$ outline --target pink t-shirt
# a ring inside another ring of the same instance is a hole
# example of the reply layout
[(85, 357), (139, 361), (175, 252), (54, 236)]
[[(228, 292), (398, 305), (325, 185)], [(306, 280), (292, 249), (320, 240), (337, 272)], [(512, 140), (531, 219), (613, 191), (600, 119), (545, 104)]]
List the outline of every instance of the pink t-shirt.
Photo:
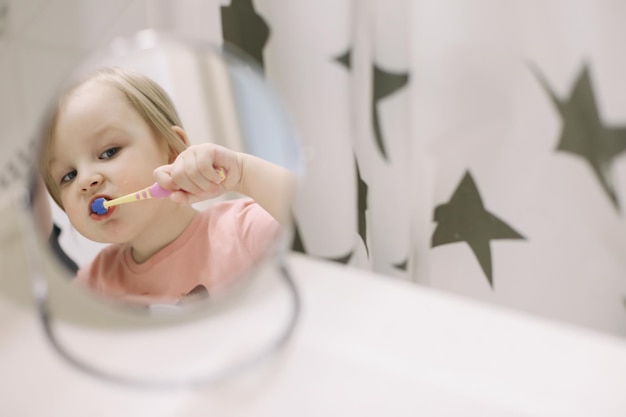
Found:
[(260, 206), (251, 199), (243, 198), (230, 201), (217, 203), (198, 213), (184, 232), (174, 241), (141, 264), (132, 259), (130, 244), (117, 244), (104, 248), (91, 263), (81, 268), (77, 274), (77, 282), (86, 285), (99, 294), (122, 301), (145, 304), (158, 303), (175, 304), (199, 286), (205, 287), (210, 293), (251, 268), (263, 257), (275, 242), (280, 230), (280, 224)]

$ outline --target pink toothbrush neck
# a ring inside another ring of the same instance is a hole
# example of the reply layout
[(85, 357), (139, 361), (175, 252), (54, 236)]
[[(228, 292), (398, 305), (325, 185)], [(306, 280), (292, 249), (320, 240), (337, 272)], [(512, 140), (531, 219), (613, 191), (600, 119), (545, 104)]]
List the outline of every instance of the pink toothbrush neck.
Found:
[(158, 183), (154, 183), (153, 185), (149, 187), (150, 195), (154, 198), (163, 198), (169, 196), (172, 192), (172, 191), (162, 188)]

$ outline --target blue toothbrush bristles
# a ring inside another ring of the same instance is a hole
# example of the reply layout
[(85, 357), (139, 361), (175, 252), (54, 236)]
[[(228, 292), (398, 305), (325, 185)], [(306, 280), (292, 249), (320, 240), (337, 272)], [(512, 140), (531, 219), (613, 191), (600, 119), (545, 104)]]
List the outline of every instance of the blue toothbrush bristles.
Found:
[(92, 212), (98, 214), (98, 215), (102, 215), (108, 212), (108, 209), (104, 207), (104, 202), (107, 201), (103, 198), (98, 198), (93, 201), (91, 208)]

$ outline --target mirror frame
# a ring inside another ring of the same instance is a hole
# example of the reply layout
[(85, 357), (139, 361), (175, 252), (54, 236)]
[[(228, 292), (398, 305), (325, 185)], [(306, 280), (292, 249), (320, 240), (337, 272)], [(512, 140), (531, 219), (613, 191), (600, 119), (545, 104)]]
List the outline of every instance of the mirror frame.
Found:
[[(290, 218), (290, 227), (286, 227), (274, 249), (244, 277), (238, 278), (236, 284), (223, 295), (208, 302), (199, 301), (193, 304), (186, 304), (183, 313), (163, 315), (140, 314), (134, 309), (122, 308), (118, 305), (98, 298), (81, 288), (71, 285), (66, 268), (50, 250), (37, 227), (36, 216), (37, 198), (45, 198), (38, 194), (39, 181), (38, 172), (34, 167), (30, 185), (16, 201), (16, 208), (25, 240), (25, 251), (32, 281), (32, 291), (38, 316), (48, 340), (58, 354), (75, 367), (100, 379), (120, 383), (155, 388), (169, 388), (204, 385), (229, 377), (258, 362), (283, 346), (294, 332), (300, 315), (301, 303), (298, 289), (285, 262), (285, 258), (293, 233), (293, 219)], [(237, 363), (226, 364), (221, 370), (205, 375), (178, 380), (174, 379), (145, 379), (113, 374), (76, 358), (66, 349), (54, 331), (55, 323), (60, 322), (93, 329), (106, 330), (115, 329), (122, 330), (162, 328), (192, 321), (216, 317), (244, 300), (257, 275), (268, 272), (278, 274), (279, 282), (286, 286), (291, 307), (290, 313), (281, 329), (268, 344)], [(112, 44), (117, 53), (134, 53), (151, 48), (159, 47), (160, 43), (176, 44), (202, 52), (206, 51), (250, 68), (251, 73), (256, 71), (255, 64), (245, 58), (241, 51), (229, 51), (228, 46), (220, 49), (214, 45), (195, 43), (177, 39), (170, 35), (144, 30), (131, 37), (116, 39)], [(102, 59), (102, 51), (98, 51), (80, 65), (78, 73)], [(274, 93), (263, 79), (269, 93), (276, 100)], [(76, 75), (74, 71), (67, 80), (72, 80)], [(298, 166), (302, 161), (294, 161)], [(132, 47), (124, 49), (123, 45)]]

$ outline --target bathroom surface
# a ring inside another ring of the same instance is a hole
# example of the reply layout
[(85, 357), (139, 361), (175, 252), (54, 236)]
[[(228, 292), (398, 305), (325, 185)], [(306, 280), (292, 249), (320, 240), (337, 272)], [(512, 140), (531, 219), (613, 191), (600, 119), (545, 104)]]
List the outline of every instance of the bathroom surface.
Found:
[[(215, 414), (226, 416), (330, 415), (459, 416), (622, 416), (626, 410), (626, 400), (621, 389), (626, 383), (626, 343), (621, 339), (481, 304), (434, 290), (417, 287), (382, 276), (294, 255), (287, 262), (302, 296), (301, 320), (292, 337), (280, 351), (232, 379), (204, 387), (167, 390), (126, 386), (100, 380), (73, 368), (51, 350), (33, 311), (18, 309), (5, 302), (1, 304), (3, 339), (0, 363), (3, 374), (0, 390), (6, 393), (0, 406), (3, 415), (38, 415), (54, 410), (54, 415), (117, 416), (121, 414), (182, 417)], [(183, 343), (200, 324), (189, 329), (163, 330), (164, 343), (141, 354), (157, 357), (166, 351), (183, 368), (193, 367), (193, 362), (177, 355), (176, 350), (185, 348), (172, 342), (172, 336)], [(243, 325), (253, 333), (263, 327), (251, 316)], [(74, 344), (89, 343), (90, 333), (75, 336)], [(273, 307), (267, 303), (257, 308), (260, 315)], [(100, 351), (101, 355), (115, 356), (115, 352)]]

